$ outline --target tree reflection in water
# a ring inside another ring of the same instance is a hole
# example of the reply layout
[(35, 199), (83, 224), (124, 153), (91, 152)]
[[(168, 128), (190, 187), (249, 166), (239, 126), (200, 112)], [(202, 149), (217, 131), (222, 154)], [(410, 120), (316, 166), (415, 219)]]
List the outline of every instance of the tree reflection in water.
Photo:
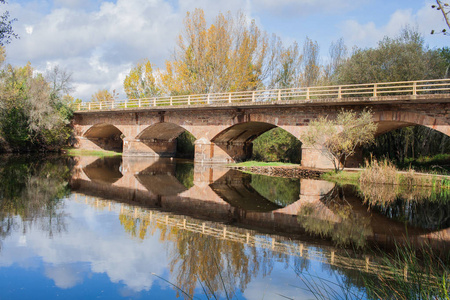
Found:
[(254, 277), (260, 273), (264, 276), (268, 276), (272, 272), (275, 262), (283, 262), (286, 269), (293, 265), (299, 269), (304, 270), (309, 267), (309, 261), (305, 250), (303, 257), (292, 257), (284, 253), (280, 253), (267, 249), (252, 247), (240, 242), (232, 241), (181, 229), (176, 227), (135, 217), (122, 212), (119, 217), (126, 231), (133, 237), (144, 239), (147, 233), (151, 235), (159, 233), (160, 240), (165, 242), (169, 255), (169, 269), (174, 280), (173, 284), (189, 295), (193, 295), (195, 289), (199, 284), (204, 287), (205, 293), (209, 296), (232, 298), (238, 290), (243, 291)]
[[(331, 238), (334, 243), (338, 246), (347, 246), (352, 245), (356, 248), (360, 248), (364, 247), (368, 236), (372, 235), (372, 230), (370, 224), (370, 219), (360, 215), (354, 211), (353, 207), (347, 200), (344, 192), (342, 188), (336, 185), (330, 192), (322, 196), (321, 203), (305, 203), (299, 212), (297, 217), (300, 224), (304, 227), (306, 231), (312, 234), (317, 235), (323, 238)], [(325, 212), (317, 204), (323, 204), (330, 210)], [(332, 214), (327, 214), (327, 212), (332, 212)]]
[(73, 164), (72, 159), (59, 157), (47, 157), (44, 159), (25, 157), (14, 157), (8, 158), (6, 157), (0, 161), (0, 233), (2, 240), (11, 233), (12, 229), (18, 229), (21, 225), (24, 232), (33, 225), (37, 225), (51, 237), (55, 234), (65, 230), (64, 213), (61, 208), (62, 203), (60, 200), (71, 193), (67, 182), (71, 176), (71, 171)]

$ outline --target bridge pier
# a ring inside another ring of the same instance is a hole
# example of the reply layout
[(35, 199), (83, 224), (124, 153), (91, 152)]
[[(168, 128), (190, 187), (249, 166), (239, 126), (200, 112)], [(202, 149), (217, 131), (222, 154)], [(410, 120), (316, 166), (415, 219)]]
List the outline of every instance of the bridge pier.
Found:
[[(305, 167), (325, 169), (330, 169), (334, 168), (334, 164), (332, 162), (324, 153), (325, 150), (317, 149), (313, 147), (302, 145), (302, 154), (301, 165)], [(345, 167), (350, 168), (356, 168), (363, 164), (363, 160), (362, 149), (356, 149), (355, 155), (348, 158), (346, 162)]]
[(234, 159), (226, 152), (220, 147), (206, 138), (199, 138), (194, 143), (195, 147), (194, 160), (195, 162), (204, 163), (229, 163), (234, 162)]
[(177, 142), (176, 139), (171, 140), (143, 139), (124, 139), (123, 144), (123, 156), (139, 156), (162, 157), (175, 157), (176, 153)]

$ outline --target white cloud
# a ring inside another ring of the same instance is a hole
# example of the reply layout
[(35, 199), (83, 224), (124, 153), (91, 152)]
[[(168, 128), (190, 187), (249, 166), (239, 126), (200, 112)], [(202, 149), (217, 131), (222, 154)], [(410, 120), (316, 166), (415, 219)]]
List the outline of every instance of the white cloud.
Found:
[[(113, 85), (116, 90), (122, 90), (122, 83), (117, 84), (118, 75), (129, 69), (130, 64), (144, 58), (148, 58), (157, 65), (162, 65), (173, 47), (181, 23), (181, 19), (169, 4), (161, 0), (119, 0), (115, 3), (105, 2), (95, 11), (86, 11), (79, 9), (69, 9), (63, 5), (76, 5), (78, 1), (57, 1), (62, 7), (50, 10), (47, 14), (28, 12), (29, 6), (11, 5), (11, 15), (18, 18), (16, 29), (21, 38), (7, 47), (8, 61), (21, 66), (30, 60), (36, 69), (44, 69), (47, 64), (58, 64), (74, 73), (74, 86), (95, 85), (95, 90), (76, 90), (74, 96), (89, 99), (91, 94), (97, 90)], [(21, 20), (27, 20), (27, 25), (21, 25)]]
[(137, 292), (150, 289), (156, 278), (150, 273), (163, 274), (166, 269), (166, 252), (163, 244), (159, 241), (157, 236), (150, 236), (142, 241), (131, 239), (124, 231), (118, 221), (118, 216), (114, 214), (97, 212), (84, 204), (79, 204), (72, 201), (65, 201), (65, 211), (70, 212), (70, 216), (65, 218), (70, 235), (66, 234), (55, 234), (50, 240), (37, 226), (28, 228), (26, 233), (27, 247), (23, 247), (19, 242), (23, 238), (21, 230), (16, 231), (9, 237), (5, 241), (0, 258), (0, 266), (9, 266), (15, 264), (28, 269), (38, 267), (29, 263), (35, 261), (34, 257), (40, 257), (44, 263), (45, 275), (54, 281), (56, 286), (63, 288), (70, 288), (80, 283), (91, 273), (103, 273), (107, 274), (111, 282), (124, 284), (133, 291)]
[(367, 47), (373, 47), (385, 36), (393, 37), (398, 35), (401, 29), (408, 25), (418, 29), (419, 32), (424, 36), (426, 41), (432, 46), (442, 46), (442, 41), (438, 41), (439, 37), (432, 37), (430, 33), (432, 29), (439, 28), (443, 26), (438, 14), (430, 8), (430, 6), (427, 2), (423, 7), (415, 12), (411, 9), (406, 9), (398, 10), (392, 13), (387, 23), (379, 26), (376, 26), (374, 22), (369, 22), (362, 24), (354, 20), (347, 20), (340, 25), (345, 41), (351, 45), (357, 45), (362, 48)]

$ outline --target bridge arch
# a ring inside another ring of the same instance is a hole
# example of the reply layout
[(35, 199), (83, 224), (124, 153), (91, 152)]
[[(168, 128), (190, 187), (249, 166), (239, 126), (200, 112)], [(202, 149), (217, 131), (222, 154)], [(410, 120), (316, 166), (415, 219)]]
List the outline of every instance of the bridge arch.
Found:
[(126, 151), (128, 155), (137, 155), (168, 157), (175, 157), (177, 153), (177, 138), (184, 132), (191, 133), (186, 129), (178, 124), (167, 122), (159, 122), (148, 126), (144, 129), (132, 140), (126, 142)]
[[(210, 141), (213, 143), (227, 154), (228, 154), (233, 161), (242, 161), (250, 159), (252, 157), (253, 147), (253, 141), (264, 133), (277, 127), (285, 129), (271, 123), (256, 121), (249, 121), (235, 124), (223, 130), (213, 137)], [(289, 134), (292, 134), (288, 131)]]
[(111, 124), (105, 123), (101, 123), (91, 126), (83, 135), (83, 137), (93, 143), (96, 147), (101, 149), (106, 150), (121, 152), (123, 151), (123, 135), (122, 131), (115, 126)]
[(399, 128), (417, 125), (422, 125), (440, 132), (450, 137), (450, 127), (448, 123), (443, 120), (427, 115), (418, 113), (399, 111), (382, 111), (374, 113), (374, 122), (378, 124), (376, 135), (377, 136)]

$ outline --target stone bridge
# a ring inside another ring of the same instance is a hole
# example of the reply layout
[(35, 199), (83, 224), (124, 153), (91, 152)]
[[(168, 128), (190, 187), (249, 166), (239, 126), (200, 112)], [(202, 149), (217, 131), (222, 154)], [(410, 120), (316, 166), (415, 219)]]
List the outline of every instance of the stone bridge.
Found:
[[(399, 128), (414, 125), (423, 125), (450, 136), (450, 80), (442, 80), (344, 86), (322, 87), (299, 89), (259, 91), (155, 98), (95, 103), (81, 103), (75, 113), (74, 124), (77, 142), (76, 146), (82, 149), (95, 150), (101, 149), (120, 151), (125, 156), (150, 156), (173, 157), (176, 153), (176, 138), (186, 130), (196, 138), (194, 161), (203, 163), (230, 162), (246, 160), (251, 157), (253, 140), (263, 133), (275, 127), (280, 127), (301, 140), (302, 133), (306, 131), (310, 122), (321, 116), (328, 116), (331, 120), (343, 109), (358, 112), (369, 108), (374, 114), (374, 121), (378, 124), (377, 135)], [(302, 165), (307, 167), (328, 168), (333, 164), (319, 150), (302, 146)], [(348, 167), (356, 167), (361, 161), (361, 155), (357, 155), (346, 163)]]

